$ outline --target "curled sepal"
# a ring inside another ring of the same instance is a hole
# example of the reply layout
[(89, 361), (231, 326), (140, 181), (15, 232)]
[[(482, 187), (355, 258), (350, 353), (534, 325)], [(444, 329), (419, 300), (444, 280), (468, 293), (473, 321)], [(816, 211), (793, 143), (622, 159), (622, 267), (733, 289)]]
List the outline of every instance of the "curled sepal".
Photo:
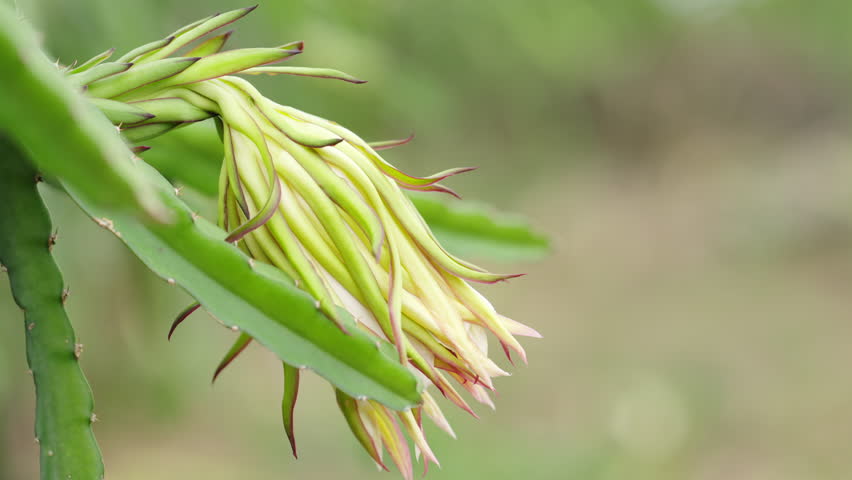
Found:
[(134, 91), (129, 92), (122, 98), (127, 99), (140, 98), (155, 93), (159, 90), (175, 86), (191, 84), (236, 73), (251, 67), (277, 62), (302, 52), (298, 50), (286, 50), (278, 48), (247, 48), (227, 51), (203, 57), (190, 68), (185, 69), (178, 74), (161, 80)]
[(276, 110), (276, 104), (262, 95), (254, 86), (241, 78), (231, 77), (225, 81), (240, 90), (251, 98), (265, 118), (281, 132), (295, 142), (307, 147), (318, 148), (335, 145), (341, 142), (342, 138), (317, 125), (293, 118)]
[(367, 143), (371, 148), (377, 151), (389, 149), (405, 145), (412, 141), (415, 137), (415, 133), (411, 133), (409, 136), (403, 139), (398, 139), (382, 141), (373, 142)]
[(422, 188), (436, 185), (439, 182), (450, 177), (475, 170), (478, 167), (464, 167), (449, 169), (432, 175), (427, 177), (419, 177), (411, 176), (406, 174), (380, 159), (376, 154), (371, 154), (366, 148), (360, 147), (364, 152), (368, 154), (368, 158), (372, 158), (374, 162), (386, 175), (394, 179), (397, 183), (414, 187)]
[(523, 336), (534, 338), (543, 338), (543, 336), (536, 330), (522, 323), (499, 314), (500, 321), (501, 320), (512, 335)]
[(421, 393), (423, 401), (422, 411), (440, 428), (453, 438), (457, 436), (435, 400), (428, 392), (425, 391)]
[(199, 21), (182, 28), (173, 34), (174, 40), (161, 48), (146, 55), (139, 60), (142, 62), (146, 62), (158, 60), (167, 57), (183, 47), (207, 34), (236, 21), (253, 11), (258, 5), (250, 7), (242, 8), (218, 14)]
[(464, 399), (441, 373), (433, 369), (429, 371), (419, 367), (417, 368), (429, 378), (446, 399), (447, 399), (472, 416), (478, 419), (479, 417)]
[(244, 332), (243, 331), (222, 359), (215, 370), (212, 378), (212, 382), (215, 382), (218, 377), (226, 367), (232, 363), (245, 349), (251, 342), (253, 340), (251, 336)]
[(396, 465), (405, 480), (413, 480), (413, 467), (407, 441), (391, 411), (382, 405), (373, 401), (366, 400), (358, 402), (359, 409), (365, 421), (370, 422), (377, 435), (381, 438), (382, 443)]
[(174, 79), (174, 84), (182, 84), (199, 82), (207, 79), (220, 77), (233, 73), (279, 61), (301, 53), (301, 50), (291, 50), (279, 48), (244, 48), (242, 49), (231, 50), (203, 57), (201, 61), (191, 69)]
[(120, 102), (107, 99), (95, 98), (89, 99), (112, 123), (117, 125), (126, 124), (132, 124), (144, 121), (153, 118), (155, 115), (146, 111), (139, 107)]
[(221, 11), (216, 13), (208, 16), (197, 20), (181, 27), (172, 33), (168, 38), (175, 38), (182, 35), (192, 29), (203, 23), (208, 21), (220, 15)]
[(83, 72), (105, 61), (112, 56), (115, 50), (113, 47), (93, 57), (82, 64), (70, 70), (69, 74), (75, 74)]
[(314, 148), (320, 148), (335, 145), (341, 142), (341, 138), (318, 126), (290, 118), (289, 116), (272, 111), (263, 103), (267, 102), (262, 102), (258, 104), (260, 109), (273, 125), (285, 135), (295, 142), (303, 146)]
[(304, 49), (304, 41), (295, 41), (282, 45), (276, 47), (283, 50), (297, 50), (301, 53)]
[(289, 152), (301, 165), (326, 194), (344, 211), (352, 217), (364, 232), (368, 235), (374, 256), (378, 257), (385, 237), (385, 233), (377, 212), (367, 203), (363, 201), (360, 197), (351, 195), (351, 190), (342, 178), (335, 174), (333, 170), (326, 165), (313, 149), (293, 147)]
[(158, 122), (192, 122), (204, 120), (214, 115), (210, 112), (204, 110), (181, 98), (173, 97), (165, 97), (125, 103), (123, 102), (115, 102), (132, 108), (136, 108), (148, 113), (153, 121)]
[(355, 77), (344, 72), (332, 69), (322, 68), (296, 67), (261, 66), (244, 70), (240, 73), (255, 75), (259, 74), (278, 75), (289, 75), (341, 80), (347, 82), (357, 84), (367, 83), (367, 81), (358, 79)]
[(398, 412), (398, 416), (409, 437), (412, 439), (417, 449), (423, 454), (424, 460), (424, 476), (428, 469), (429, 462), (434, 463), (440, 467), (440, 464), (426, 440), (421, 423), (416, 417), (411, 409), (406, 411)]
[(141, 125), (122, 128), (121, 133), (130, 143), (135, 143), (156, 137), (185, 124), (181, 122), (170, 122), (168, 123), (149, 123)]
[(392, 178), (398, 183), (418, 187), (429, 186), (455, 175), (474, 170), (478, 167), (463, 167), (450, 169), (425, 177), (417, 177), (406, 174), (387, 162), (367, 143), (351, 131), (335, 123), (322, 118), (291, 107), (281, 106), (280, 110), (296, 118), (315, 123), (342, 137), (363, 155), (386, 175)]
[(294, 410), (299, 391), (300, 369), (282, 362), (284, 373), (284, 388), (282, 400), (282, 415), (283, 425), (292, 449), (293, 456), (298, 459), (294, 428)]
[[(525, 351), (500, 318), (491, 303), (472, 287), (464, 281), (445, 272), (442, 272), (447, 284), (454, 293), (459, 301), (496, 336), (505, 350), (510, 349), (514, 351), (527, 363), (527, 359)], [(506, 350), (507, 357), (511, 358)]]
[(175, 75), (183, 71), (198, 61), (199, 57), (181, 57), (154, 62), (136, 66), (123, 72), (89, 84), (88, 93), (92, 96), (104, 98), (113, 98), (152, 83)]
[(396, 216), (410, 237), (442, 268), (456, 275), (469, 280), (482, 283), (493, 283), (516, 277), (523, 274), (493, 274), (449, 254), (437, 241), (433, 234), (408, 199), (401, 195), (382, 180), (382, 174), (365, 155), (363, 151), (350, 143), (354, 140), (349, 140), (349, 133), (344, 129), (338, 129), (328, 122), (312, 115), (301, 113), (296, 109), (286, 108), (286, 112), (293, 112), (294, 116), (312, 119), (325, 123), (325, 127), (342, 136), (348, 142), (342, 142), (335, 147), (318, 150), (320, 154), (330, 162), (341, 164), (341, 158), (349, 158), (364, 171), (381, 194), (389, 208)]
[(393, 338), (400, 360), (403, 365), (407, 364), (407, 352), (405, 338), (403, 333), (402, 318), (402, 304), (403, 274), (402, 263), (400, 257), (400, 253), (394, 241), (388, 241), (388, 249), (390, 254), (389, 275), (388, 304), (389, 321), (393, 334)]
[(226, 238), (226, 242), (236, 242), (243, 238), (244, 236), (262, 226), (274, 216), (280, 203), (282, 190), (280, 182), (277, 177), (273, 177), (273, 188), (263, 208), (253, 217), (230, 232)]
[(173, 322), (169, 330), (167, 338), (170, 340), (173, 334), (176, 329), (187, 317), (193, 313), (200, 307), (200, 303), (196, 302), (189, 306), (179, 313)]
[(404, 184), (400, 185), (401, 188), (411, 191), (422, 192), (432, 192), (445, 193), (450, 195), (462, 201), (462, 196), (452, 189), (443, 185), (439, 183), (434, 184), (422, 187), (415, 187)]
[(187, 52), (185, 56), (196, 56), (201, 57), (214, 54), (220, 52), (230, 37), (233, 33), (233, 29), (223, 34), (209, 38), (192, 49)]
[(132, 67), (133, 63), (111, 63), (102, 64), (95, 66), (83, 72), (69, 76), (69, 81), (78, 86), (82, 87), (98, 80), (106, 78), (126, 71)]
[(142, 56), (156, 51), (170, 44), (175, 38), (173, 35), (168, 37), (154, 41), (136, 48), (127, 53), (118, 59), (117, 62), (133, 62)]
[(358, 410), (358, 403), (355, 398), (350, 396), (338, 389), (335, 389), (337, 403), (352, 432), (358, 441), (378, 466), (386, 471), (390, 471), (383, 462), (380, 449), (380, 443), (378, 446), (375, 438), (366, 427)]

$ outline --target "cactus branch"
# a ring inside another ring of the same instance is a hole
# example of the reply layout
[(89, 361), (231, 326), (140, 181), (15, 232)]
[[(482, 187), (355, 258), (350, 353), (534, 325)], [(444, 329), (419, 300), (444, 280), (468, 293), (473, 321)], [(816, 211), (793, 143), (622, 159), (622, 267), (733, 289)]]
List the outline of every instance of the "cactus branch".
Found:
[(34, 380), (37, 396), (35, 433), (40, 446), (41, 479), (97, 480), (103, 478), (103, 467), (100, 453), (91, 428), (94, 419), (92, 392), (77, 361), (81, 350), (63, 306), (66, 295), (61, 274), (49, 250), (50, 239), (53, 232), (48, 212), (36, 188), (38, 178), (35, 171), (17, 148), (0, 134), (0, 205), (6, 206), (0, 214), (0, 261), (7, 268), (15, 301), (24, 312), (27, 358)]

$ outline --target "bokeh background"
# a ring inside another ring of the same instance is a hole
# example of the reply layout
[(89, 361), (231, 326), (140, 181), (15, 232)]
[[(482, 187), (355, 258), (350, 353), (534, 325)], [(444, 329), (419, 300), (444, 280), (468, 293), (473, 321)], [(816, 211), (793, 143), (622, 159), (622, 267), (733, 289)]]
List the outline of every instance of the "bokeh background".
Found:
[[(503, 313), (538, 327), (546, 339), (525, 341), (532, 362), (498, 383), (497, 413), (480, 407), (481, 421), (446, 408), (460, 439), (430, 429), (431, 442), (444, 468), (429, 472), (430, 479), (697, 479), (844, 479), (852, 477), (852, 376), (852, 321), (852, 1), (839, 0), (535, 0), (528, 1), (268, 0), (236, 27), (235, 46), (275, 45), (304, 38), (308, 50), (292, 64), (336, 67), (371, 81), (362, 86), (305, 78), (258, 78), (261, 88), (274, 99), (344, 123), (370, 139), (398, 138), (416, 130), (417, 141), (387, 156), (410, 173), (427, 173), (458, 165), (479, 165), (481, 169), (451, 182), (464, 195), (525, 215), (554, 241), (552, 256), (540, 262), (484, 261), (493, 269), (527, 271), (528, 276), (485, 291)], [(96, 394), (97, 430), (111, 479), (365, 479), (398, 477), (376, 471), (349, 433), (323, 380), (308, 378), (296, 409), (300, 460), (292, 460), (280, 423), (281, 372), (272, 355), (254, 346), (211, 387), (209, 375), (233, 337), (207, 315), (194, 316), (166, 343), (166, 331), (176, 312), (191, 301), (185, 294), (153, 276), (115, 239), (89, 221), (61, 193), (46, 193), (61, 238), (55, 250), (71, 290), (68, 306), (85, 348), (82, 361)], [(221, 0), (6, 0), (45, 34), (45, 47), (63, 62), (84, 59), (111, 46), (124, 50), (163, 36), (194, 19), (243, 4)], [(37, 477), (37, 447), (32, 439), (33, 387), (26, 370), (20, 315), (1, 276), (0, 315), (6, 325), (0, 338), (0, 479), (29, 479)]]

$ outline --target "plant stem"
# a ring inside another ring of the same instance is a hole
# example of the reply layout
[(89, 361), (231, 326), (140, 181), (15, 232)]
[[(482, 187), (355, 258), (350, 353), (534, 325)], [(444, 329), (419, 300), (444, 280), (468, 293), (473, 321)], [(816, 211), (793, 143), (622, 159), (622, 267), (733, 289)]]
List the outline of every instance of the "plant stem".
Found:
[(37, 399), (35, 433), (40, 446), (41, 480), (98, 480), (103, 478), (103, 467), (100, 453), (91, 428), (94, 419), (91, 389), (81, 370), (78, 361), (82, 346), (77, 343), (74, 332), (64, 309), (64, 302), (67, 295), (61, 274), (51, 254), (51, 247), (55, 240), (48, 212), (37, 190), (38, 176), (22, 152), (0, 133), (0, 261), (8, 270), (12, 292), (18, 306), (24, 311), (27, 359), (34, 379)]

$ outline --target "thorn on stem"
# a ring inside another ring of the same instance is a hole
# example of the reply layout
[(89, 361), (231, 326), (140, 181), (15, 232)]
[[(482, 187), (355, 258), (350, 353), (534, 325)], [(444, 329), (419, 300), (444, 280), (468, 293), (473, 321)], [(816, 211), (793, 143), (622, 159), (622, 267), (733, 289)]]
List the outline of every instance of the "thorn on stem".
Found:
[(83, 349), (84, 345), (80, 343), (76, 343), (75, 345), (74, 352), (75, 357), (78, 359), (80, 358), (83, 352)]
[(103, 218), (95, 218), (94, 220), (100, 227), (105, 228), (114, 233), (115, 233), (114, 225), (113, 221), (105, 217)]
[(70, 294), (70, 287), (65, 287), (62, 292), (61, 297), (61, 303), (64, 305), (66, 303), (67, 299)]
[(52, 251), (53, 246), (55, 245), (58, 238), (58, 227), (54, 232), (54, 233), (49, 236), (48, 241), (48, 251)]

